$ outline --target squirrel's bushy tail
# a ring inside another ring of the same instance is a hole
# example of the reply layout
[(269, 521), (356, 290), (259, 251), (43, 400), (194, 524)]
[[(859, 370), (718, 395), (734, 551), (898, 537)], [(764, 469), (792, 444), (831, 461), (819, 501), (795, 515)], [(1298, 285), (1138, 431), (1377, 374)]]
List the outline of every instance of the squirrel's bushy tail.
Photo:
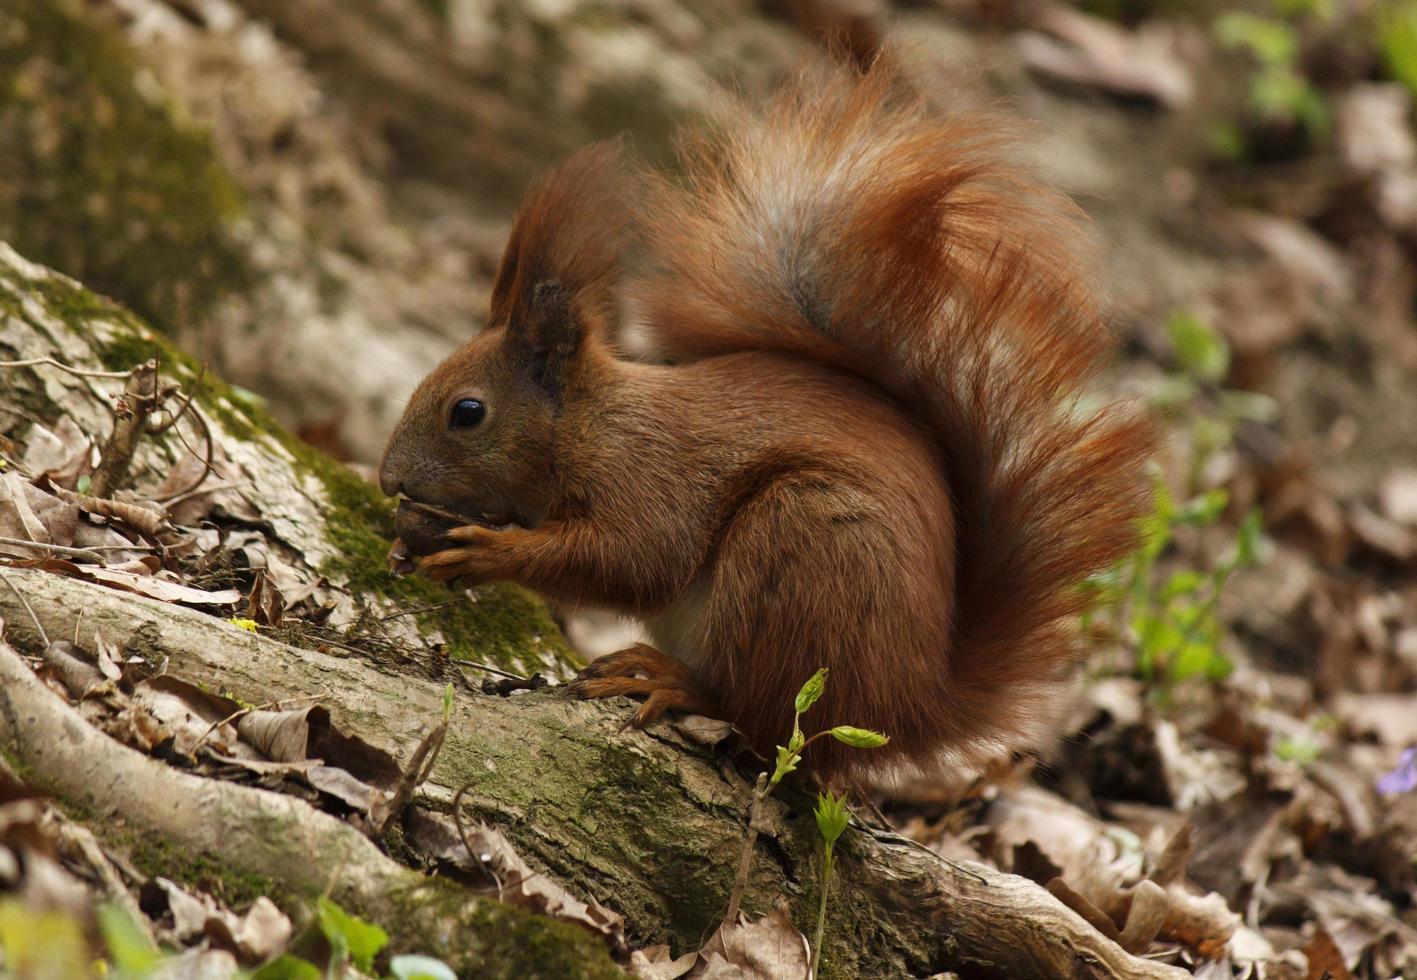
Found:
[(958, 540), (953, 638), (945, 660), (960, 714), (952, 728), (1006, 741), (1028, 733), (999, 730), (1031, 723), (1026, 705), (1000, 706), (999, 695), (1014, 700), (1072, 660), (1063, 624), (1085, 602), (1079, 581), (1123, 556), (1135, 543), (1135, 521), (1144, 503), (1143, 461), (1150, 448), (1149, 428), (1134, 412), (1084, 403), (1085, 384), (1108, 360), (1114, 341), (1089, 287), (1091, 259), (1074, 205), (1007, 161), (1012, 135), (997, 122), (974, 114), (940, 119), (904, 90), (893, 65), (882, 59), (866, 73), (811, 71), (786, 88), (762, 116), (732, 106), (709, 132), (681, 145), (681, 177), (651, 177), (644, 224), (660, 269), (635, 291), (636, 303), (657, 349), (678, 360), (751, 349), (794, 352), (869, 378), (934, 428), (955, 501)]

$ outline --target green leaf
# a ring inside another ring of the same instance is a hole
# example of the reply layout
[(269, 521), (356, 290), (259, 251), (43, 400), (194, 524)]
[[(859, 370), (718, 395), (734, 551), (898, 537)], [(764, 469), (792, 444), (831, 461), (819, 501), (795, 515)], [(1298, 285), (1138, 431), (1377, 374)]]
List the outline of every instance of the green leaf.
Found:
[(1213, 328), (1194, 314), (1186, 311), (1178, 311), (1168, 319), (1167, 328), (1178, 358), (1185, 370), (1193, 376), (1210, 383), (1217, 383), (1223, 379), (1228, 371), (1230, 360), (1229, 346), (1221, 335)]
[(1278, 739), (1273, 749), (1276, 756), (1282, 760), (1300, 763), (1310, 763), (1316, 761), (1320, 754), (1320, 749), (1317, 743), (1306, 740), (1298, 740), (1287, 737)]
[(347, 955), (357, 968), (367, 973), (372, 971), (374, 958), (388, 942), (388, 935), (380, 926), (365, 921), (347, 912), (332, 900), (322, 896), (317, 905), (320, 928), (340, 959)]
[(89, 945), (84, 928), (76, 917), (61, 911), (40, 911), (13, 897), (0, 896), (0, 977), (83, 977), (106, 971), (92, 969)]
[(1251, 565), (1259, 560), (1259, 552), (1263, 539), (1262, 519), (1258, 509), (1252, 509), (1243, 520), (1237, 533), (1235, 559), (1237, 565)]
[(786, 775), (796, 769), (801, 757), (796, 751), (783, 746), (778, 746), (776, 765), (774, 773), (770, 780), (770, 785), (776, 785)]
[(445, 689), (443, 704), (443, 712), (442, 717), (445, 724), (450, 721), (454, 698), (454, 689), (452, 684), (448, 683)]
[(1417, 93), (1417, 3), (1412, 0), (1389, 0), (1385, 3), (1376, 4), (1378, 32), (1378, 41), (1387, 70), (1391, 77), (1407, 86), (1412, 92)]
[(1215, 523), (1229, 502), (1228, 492), (1220, 488), (1209, 490), (1203, 495), (1188, 501), (1177, 513), (1174, 518), (1176, 523), (1191, 526), (1204, 527)]
[(312, 963), (293, 954), (284, 954), (277, 959), (258, 968), (251, 976), (251, 980), (322, 980), (322, 971)]
[(1198, 571), (1183, 569), (1172, 574), (1160, 590), (1159, 599), (1165, 602), (1177, 597), (1193, 595), (1209, 580), (1209, 576)]
[(827, 846), (833, 845), (849, 824), (849, 813), (845, 805), (845, 795), (838, 797), (829, 791), (824, 795), (819, 793), (814, 813), (819, 833)]
[(122, 907), (112, 903), (106, 903), (99, 908), (99, 926), (109, 953), (120, 972), (143, 975), (160, 963), (163, 957), (160, 951), (138, 927)]
[(1282, 22), (1269, 20), (1246, 12), (1229, 12), (1217, 18), (1214, 27), (1215, 35), (1222, 45), (1228, 48), (1241, 48), (1249, 51), (1262, 65), (1292, 65), (1297, 58), (1299, 47), (1298, 38), (1293, 28)]
[(827, 668), (821, 668), (806, 681), (798, 693), (795, 700), (795, 710), (798, 715), (806, 712), (819, 699), (823, 692), (826, 679), (829, 672)]
[(889, 739), (886, 735), (873, 731), (849, 726), (836, 726), (830, 730), (830, 735), (837, 740), (853, 747), (860, 748), (874, 748), (883, 746), (888, 743)]
[(75, 485), (75, 491), (80, 494), (88, 494), (92, 484), (91, 477), (88, 473), (79, 477)]
[(455, 972), (440, 960), (429, 956), (416, 954), (406, 954), (393, 957), (390, 962), (390, 971), (395, 980), (457, 980)]
[(1273, 0), (1273, 4), (1277, 12), (1288, 17), (1313, 16), (1325, 21), (1334, 15), (1333, 0)]

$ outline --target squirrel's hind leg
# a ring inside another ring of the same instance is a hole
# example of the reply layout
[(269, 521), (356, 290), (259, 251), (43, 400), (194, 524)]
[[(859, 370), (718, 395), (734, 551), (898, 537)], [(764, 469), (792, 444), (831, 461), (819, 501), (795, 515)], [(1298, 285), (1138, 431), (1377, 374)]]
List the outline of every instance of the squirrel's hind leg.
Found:
[(632, 720), (635, 727), (646, 727), (669, 710), (720, 717), (721, 711), (716, 702), (703, 688), (686, 666), (647, 644), (637, 644), (632, 647), (600, 657), (583, 670), (568, 687), (571, 694), (582, 699), (597, 699), (622, 695), (647, 698)]

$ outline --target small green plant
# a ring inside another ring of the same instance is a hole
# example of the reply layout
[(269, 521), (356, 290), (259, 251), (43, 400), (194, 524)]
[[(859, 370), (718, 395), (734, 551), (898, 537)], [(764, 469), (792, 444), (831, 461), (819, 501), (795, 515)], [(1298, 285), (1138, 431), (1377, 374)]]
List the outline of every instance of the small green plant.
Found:
[(849, 824), (849, 813), (845, 804), (845, 795), (838, 796), (829, 791), (824, 794), (819, 793), (814, 814), (819, 833), (823, 842), (823, 853), (819, 908), (812, 949), (809, 977), (817, 977), (825, 926), (828, 892), (834, 871), (834, 845)]
[(374, 959), (387, 943), (389, 937), (382, 928), (347, 912), (331, 899), (323, 896), (317, 901), (317, 915), (320, 928), (331, 948), (331, 967), (338, 974), (348, 962), (366, 974), (372, 972)]
[(1316, 0), (1275, 0), (1272, 7), (1276, 16), (1270, 17), (1242, 11), (1230, 11), (1215, 19), (1213, 31), (1219, 43), (1226, 48), (1245, 52), (1253, 62), (1248, 88), (1248, 101), (1251, 109), (1261, 120), (1282, 123), (1297, 122), (1313, 140), (1320, 138), (1328, 132), (1331, 123), (1329, 111), (1322, 94), (1305, 75), (1300, 64), (1300, 42), (1295, 20), (1302, 17), (1327, 16), (1325, 4)]
[[(1188, 424), (1189, 461), (1186, 467), (1184, 495), (1179, 500), (1157, 474), (1155, 482), (1153, 511), (1141, 523), (1142, 544), (1135, 553), (1120, 564), (1085, 583), (1099, 601), (1095, 608), (1115, 610), (1114, 634), (1136, 653), (1135, 670), (1159, 695), (1166, 696), (1177, 684), (1197, 678), (1218, 679), (1228, 675), (1233, 666), (1221, 648), (1224, 629), (1216, 607), (1233, 572), (1259, 561), (1263, 530), (1257, 511), (1245, 515), (1234, 538), (1210, 567), (1161, 571), (1161, 559), (1183, 528), (1207, 528), (1218, 524), (1230, 501), (1225, 489), (1204, 487), (1204, 474), (1209, 460), (1232, 444), (1235, 426), (1242, 420), (1271, 418), (1273, 404), (1262, 396), (1220, 388), (1231, 364), (1230, 350), (1221, 334), (1193, 312), (1179, 311), (1167, 321), (1179, 371), (1166, 379), (1154, 407)], [(1094, 626), (1091, 615), (1083, 620), (1086, 630)]]
[(1386, 0), (1375, 5), (1376, 32), (1377, 40), (1388, 73), (1417, 95), (1417, 0)]
[[(56, 980), (95, 975), (115, 980), (147, 980), (172, 973), (175, 952), (159, 948), (123, 907), (111, 902), (98, 907), (99, 956), (96, 960), (79, 918), (63, 912), (30, 910), (17, 900), (0, 900), (0, 977), (25, 977), (37, 980)], [(326, 977), (343, 977), (351, 965), (365, 975), (374, 976), (374, 960), (389, 940), (385, 930), (348, 912), (326, 897), (317, 902), (315, 919), (331, 950), (325, 969), (289, 951), (252, 971), (238, 974), (249, 980), (322, 980)], [(390, 958), (388, 977), (392, 980), (455, 980), (455, 973), (442, 961), (425, 955), (405, 954)]]
[(1253, 511), (1244, 518), (1233, 543), (1215, 565), (1208, 570), (1180, 569), (1160, 578), (1157, 573), (1157, 561), (1180, 527), (1215, 525), (1229, 500), (1224, 490), (1214, 490), (1178, 506), (1161, 482), (1156, 486), (1156, 511), (1146, 522), (1144, 543), (1131, 562), (1124, 628), (1137, 650), (1137, 670), (1142, 678), (1166, 691), (1191, 678), (1222, 679), (1234, 668), (1220, 647), (1224, 629), (1217, 613), (1218, 601), (1232, 573), (1256, 562), (1261, 536), (1259, 515)]
[[(725, 927), (735, 925), (750, 871), (759, 826), (763, 801), (786, 775), (796, 770), (807, 749), (818, 740), (828, 737), (855, 748), (870, 749), (886, 745), (890, 739), (882, 733), (847, 725), (836, 726), (806, 737), (801, 730), (800, 719), (822, 696), (829, 670), (822, 667), (806, 681), (794, 699), (793, 731), (787, 746), (778, 746), (774, 770), (760, 774), (749, 806), (748, 823), (733, 887), (723, 921)], [(817, 822), (824, 844), (824, 872), (816, 938), (813, 949), (811, 974), (815, 976), (825, 919), (826, 898), (832, 860), (832, 848), (846, 826), (845, 798), (829, 797), (835, 801), (826, 812), (832, 822), (827, 827), (840, 826), (829, 839), (823, 823), (822, 797), (819, 797)]]

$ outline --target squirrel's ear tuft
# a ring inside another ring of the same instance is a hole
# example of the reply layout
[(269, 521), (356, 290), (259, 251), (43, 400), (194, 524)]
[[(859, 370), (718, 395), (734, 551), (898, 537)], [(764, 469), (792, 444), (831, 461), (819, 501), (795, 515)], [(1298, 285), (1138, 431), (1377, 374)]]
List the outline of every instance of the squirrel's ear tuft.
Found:
[(569, 290), (557, 280), (545, 280), (532, 287), (530, 295), (513, 310), (508, 325), (508, 340), (521, 354), (535, 384), (552, 397), (558, 398), (563, 391), (572, 365), (581, 348), (585, 325), (575, 307)]
[(633, 209), (627, 187), (634, 171), (620, 142), (610, 140), (580, 150), (533, 184), (520, 205), (493, 287), (490, 324), (498, 325), (526, 318), (535, 291), (547, 284), (557, 284), (568, 293), (578, 309), (612, 315), (624, 257), (635, 235)]

